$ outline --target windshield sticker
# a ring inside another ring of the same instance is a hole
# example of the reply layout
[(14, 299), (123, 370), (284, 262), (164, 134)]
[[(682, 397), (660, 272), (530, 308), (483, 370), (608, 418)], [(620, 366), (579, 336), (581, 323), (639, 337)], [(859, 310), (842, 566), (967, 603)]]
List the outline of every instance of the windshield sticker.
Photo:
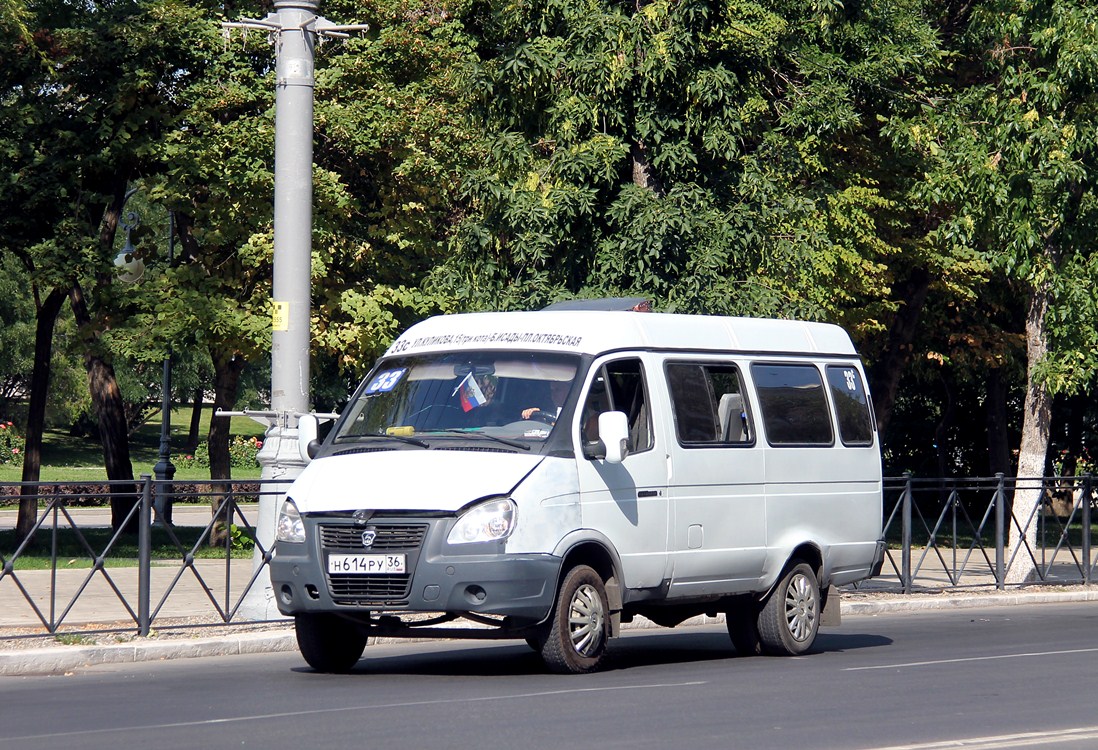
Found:
[(533, 438), (547, 438), (549, 434), (549, 431), (544, 429), (532, 429), (524, 432), (522, 437)]
[(400, 369), (389, 370), (378, 373), (365, 390), (366, 395), (389, 392), (398, 384), (403, 376), (407, 372), (407, 368), (398, 368)]
[(489, 343), (549, 345), (575, 348), (581, 345), (583, 337), (549, 333), (496, 332), (476, 335), (460, 334), (450, 334), (422, 337), (410, 340), (400, 339), (393, 344), (388, 353), (395, 354), (423, 347), (479, 345)]

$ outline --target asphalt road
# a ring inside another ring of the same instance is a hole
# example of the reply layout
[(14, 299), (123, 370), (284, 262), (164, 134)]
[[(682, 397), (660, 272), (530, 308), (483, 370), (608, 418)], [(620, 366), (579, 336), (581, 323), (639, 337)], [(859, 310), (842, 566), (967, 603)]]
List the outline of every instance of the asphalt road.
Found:
[(821, 633), (816, 653), (800, 658), (736, 658), (722, 628), (636, 631), (615, 642), (613, 668), (591, 676), (546, 675), (537, 656), (523, 644), (471, 642), (373, 645), (353, 675), (333, 676), (312, 673), (297, 654), (274, 654), (93, 667), (68, 676), (0, 678), (0, 750), (46, 748), (327, 748), (660, 748), (803, 748), (821, 750), (1052, 747), (1074, 750), (1098, 747), (1098, 604), (1083, 602), (844, 618), (844, 626)]

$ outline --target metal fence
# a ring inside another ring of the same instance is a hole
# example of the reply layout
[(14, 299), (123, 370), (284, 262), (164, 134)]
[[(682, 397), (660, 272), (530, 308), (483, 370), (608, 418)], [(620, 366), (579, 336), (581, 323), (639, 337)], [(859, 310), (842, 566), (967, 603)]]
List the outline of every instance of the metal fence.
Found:
[[(262, 491), (281, 496), (285, 489), (280, 483), (251, 481), (157, 482), (146, 476), (134, 482), (0, 484), (0, 629), (8, 632), (57, 634), (96, 625), (105, 630), (134, 630), (145, 636), (155, 623), (159, 627), (243, 623), (241, 607), (249, 593), (265, 585), (272, 549), (255, 539), (257, 508)], [(859, 590), (904, 593), (1035, 584), (1091, 584), (1098, 570), (1092, 524), (1097, 501), (1092, 477), (922, 479), (906, 476), (884, 481), (884, 535), (889, 543), (882, 575), (856, 585)], [(14, 530), (20, 498), (33, 503), (37, 510), (32, 536), (20, 542)], [(110, 500), (125, 504), (127, 524), (117, 533), (110, 528)], [(1014, 499), (1030, 491), (1040, 499), (1031, 513), (1013, 513)], [(1021, 564), (1032, 571), (1024, 581), (1009, 584), (1009, 571)], [(170, 497), (175, 524), (153, 514)], [(1022, 542), (1011, 547), (1008, 542), (1012, 531)]]
[[(55, 634), (78, 625), (99, 624), (106, 630), (133, 630), (147, 636), (154, 622), (206, 624), (241, 623), (240, 607), (254, 587), (265, 587), (267, 569), (274, 550), (256, 539), (257, 507), (262, 493), (282, 496), (286, 482), (263, 482), (262, 489), (257, 481), (161, 482), (146, 476), (131, 482), (74, 482), (0, 485), (0, 627), (17, 633), (35, 629)], [(17, 537), (15, 528), (20, 500), (37, 506), (33, 530), (24, 540)], [(111, 502), (121, 503), (124, 520), (116, 531), (111, 528)], [(153, 511), (169, 506), (172, 524)]]
[[(1002, 590), (1009, 585), (1058, 584), (1089, 584), (1095, 580), (1096, 570), (1093, 518), (1097, 503), (1093, 477), (1012, 478), (1001, 475), (988, 478), (924, 479), (908, 476), (884, 480), (884, 534), (890, 545), (881, 575), (858, 586), (863, 589), (893, 588), (907, 594), (917, 590), (935, 590), (990, 586)], [(1015, 499), (1028, 496), (1037, 502), (1019, 503), (1015, 511)], [(1010, 575), (1012, 570), (1028, 572), (1022, 579)]]

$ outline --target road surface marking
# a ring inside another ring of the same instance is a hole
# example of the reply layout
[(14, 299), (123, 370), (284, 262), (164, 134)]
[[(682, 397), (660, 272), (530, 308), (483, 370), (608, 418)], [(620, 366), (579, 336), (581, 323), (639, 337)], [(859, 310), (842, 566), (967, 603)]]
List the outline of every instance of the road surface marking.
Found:
[(1068, 729), (970, 738), (873, 748), (872, 750), (948, 750), (961, 747), (966, 750), (977, 750), (983, 748), (990, 750), (997, 750), (1001, 748), (1036, 747), (1067, 742), (1078, 742), (1084, 740), (1098, 739), (1098, 725)]
[(265, 714), (258, 714), (189, 721), (82, 730), (10, 737), (0, 737), (0, 745), (14, 742), (115, 733), (207, 726), (312, 716), (327, 714), (408, 708), (439, 705), (486, 702), (576, 694), (702, 686), (706, 681), (693, 681), (677, 683), (629, 685), (589, 688), (579, 688), (512, 694), (503, 694), (480, 697), (401, 702), (395, 703), (333, 707)]
[(1098, 652), (1098, 648), (1079, 649), (1039, 652), (1028, 652), (1022, 653), (934, 660), (869, 666), (844, 668), (844, 671), (863, 671), (907, 668), (971, 662), (1033, 657), (1041, 657), (1089, 653)]

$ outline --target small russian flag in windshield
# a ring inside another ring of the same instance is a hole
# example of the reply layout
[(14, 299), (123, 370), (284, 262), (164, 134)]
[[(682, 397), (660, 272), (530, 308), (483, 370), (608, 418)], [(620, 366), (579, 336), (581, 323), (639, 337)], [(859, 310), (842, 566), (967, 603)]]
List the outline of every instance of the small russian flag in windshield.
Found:
[(485, 404), (487, 400), (470, 371), (459, 384), (454, 393), (459, 393), (460, 402), (463, 410), (467, 412)]

